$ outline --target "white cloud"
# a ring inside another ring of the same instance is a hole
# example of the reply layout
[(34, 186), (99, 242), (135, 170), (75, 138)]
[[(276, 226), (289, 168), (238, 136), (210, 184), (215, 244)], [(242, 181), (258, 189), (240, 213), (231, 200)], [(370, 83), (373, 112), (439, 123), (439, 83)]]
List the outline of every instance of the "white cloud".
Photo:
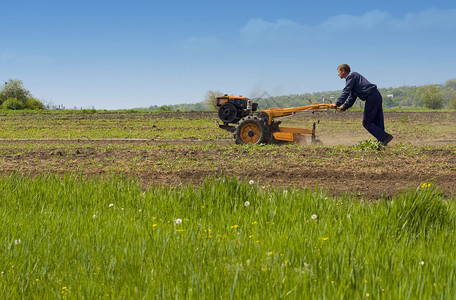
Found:
[(247, 43), (270, 42), (282, 42), (295, 43), (298, 41), (307, 43), (318, 42), (322, 40), (330, 41), (336, 38), (345, 37), (352, 41), (355, 36), (361, 40), (369, 35), (373, 36), (377, 34), (387, 34), (392, 36), (422, 31), (431, 32), (436, 30), (453, 32), (456, 27), (456, 10), (452, 9), (447, 10), (437, 9), (428, 9), (420, 12), (407, 14), (400, 18), (395, 18), (389, 12), (378, 10), (370, 11), (358, 16), (354, 15), (338, 15), (329, 17), (317, 24), (311, 25), (298, 23), (292, 20), (284, 19), (280, 19), (274, 22), (269, 22), (262, 19), (252, 19), (247, 22), (240, 32), (241, 39)]
[(296, 38), (300, 36), (305, 36), (311, 32), (311, 29), (304, 25), (298, 23), (291, 20), (285, 19), (280, 19), (275, 22), (270, 22), (260, 19), (250, 19), (247, 23), (241, 30), (240, 34), (244, 42), (250, 43), (263, 42), (263, 41), (278, 42), (282, 41)]
[(392, 18), (390, 14), (386, 12), (377, 10), (368, 12), (361, 16), (341, 15), (330, 17), (314, 28), (317, 31), (322, 31), (328, 33), (336, 33), (343, 32), (347, 30), (352, 30), (352, 29), (364, 31), (367, 30), (374, 30), (381, 27), (385, 24), (391, 22)]

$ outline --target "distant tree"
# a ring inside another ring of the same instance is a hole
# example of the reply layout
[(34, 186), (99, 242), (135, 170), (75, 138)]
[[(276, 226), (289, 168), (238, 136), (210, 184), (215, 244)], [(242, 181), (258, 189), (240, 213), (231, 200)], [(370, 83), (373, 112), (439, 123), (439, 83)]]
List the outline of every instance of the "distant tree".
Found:
[(450, 108), (455, 109), (456, 109), (456, 92), (454, 92), (449, 102)]
[(219, 91), (218, 91), (211, 90), (207, 91), (203, 101), (204, 105), (208, 107), (208, 109), (213, 110), (217, 110), (216, 102), (216, 98), (221, 95), (223, 95), (223, 93)]
[(454, 90), (452, 91), (456, 91), (456, 79), (451, 79), (447, 81), (446, 81), (444, 85), (445, 88), (448, 88)]
[(439, 90), (438, 86), (434, 85), (426, 85), (424, 86), (420, 86), (417, 90), (417, 95), (422, 99), (424, 107), (431, 109), (439, 109), (443, 107), (443, 100)]
[(160, 112), (171, 112), (172, 110), (171, 106), (165, 105), (161, 105), (163, 106), (157, 107), (159, 108), (155, 111)]
[(31, 96), (30, 92), (23, 87), (23, 81), (16, 79), (9, 79), (9, 81), (4, 84), (0, 92), (0, 103), (3, 108), (16, 110), (21, 109), (44, 109), (44, 106), (41, 101)]
[(9, 81), (4, 84), (2, 89), (0, 92), (0, 102), (1, 104), (5, 101), (10, 98), (14, 98), (24, 103), (25, 103), (29, 96), (30, 96), (30, 92), (27, 90), (23, 88), (23, 84), (21, 80), (13, 79), (9, 79)]

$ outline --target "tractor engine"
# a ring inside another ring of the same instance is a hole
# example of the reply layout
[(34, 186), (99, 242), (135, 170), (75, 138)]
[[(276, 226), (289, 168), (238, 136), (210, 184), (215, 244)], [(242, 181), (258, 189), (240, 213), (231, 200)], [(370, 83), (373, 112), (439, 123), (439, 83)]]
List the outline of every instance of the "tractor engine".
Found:
[(227, 94), (217, 97), (216, 105), (219, 107), (218, 114), (219, 118), (221, 119), (225, 126), (231, 123), (235, 124), (241, 119), (246, 116), (250, 115), (252, 112), (257, 110), (258, 104), (256, 103), (252, 103), (249, 98), (244, 97), (240, 96), (228, 96)]

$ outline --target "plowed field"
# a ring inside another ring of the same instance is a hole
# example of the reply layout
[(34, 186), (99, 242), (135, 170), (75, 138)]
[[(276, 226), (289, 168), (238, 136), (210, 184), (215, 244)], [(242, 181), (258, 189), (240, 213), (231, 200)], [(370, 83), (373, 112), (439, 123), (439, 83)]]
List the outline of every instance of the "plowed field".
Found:
[(395, 136), (390, 146), (381, 151), (361, 146), (360, 142), (371, 138), (361, 125), (362, 112), (348, 112), (339, 114), (300, 115), (284, 120), (285, 126), (310, 128), (313, 121), (320, 121), (316, 128), (321, 145), (296, 144), (249, 146), (235, 144), (230, 134), (219, 129), (214, 124), (217, 119), (216, 113), (184, 113), (154, 114), (135, 113), (57, 114), (0, 114), (0, 157), (1, 173), (8, 174), (15, 172), (33, 176), (37, 174), (79, 172), (85, 176), (110, 176), (120, 174), (137, 179), (145, 188), (160, 185), (173, 186), (187, 184), (199, 184), (208, 177), (224, 176), (250, 180), (265, 188), (270, 186), (318, 188), (335, 195), (347, 194), (366, 199), (376, 199), (393, 196), (406, 190), (415, 189), (425, 182), (434, 184), (448, 195), (456, 195), (456, 112), (421, 113), (403, 112), (385, 112), (386, 129)]

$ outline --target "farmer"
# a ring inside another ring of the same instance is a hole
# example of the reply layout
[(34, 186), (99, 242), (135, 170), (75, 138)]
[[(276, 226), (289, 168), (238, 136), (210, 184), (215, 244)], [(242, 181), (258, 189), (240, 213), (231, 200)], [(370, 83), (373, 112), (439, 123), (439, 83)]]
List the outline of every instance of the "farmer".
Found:
[(370, 83), (369, 81), (357, 72), (351, 72), (350, 66), (346, 64), (342, 64), (337, 68), (339, 77), (346, 80), (346, 85), (336, 103), (331, 105), (334, 108), (338, 108), (342, 111), (349, 109), (354, 103), (357, 97), (366, 102), (363, 115), (363, 127), (376, 138), (381, 144), (385, 146), (393, 139), (392, 135), (384, 131), (384, 120), (382, 106), (382, 97), (375, 84)]

